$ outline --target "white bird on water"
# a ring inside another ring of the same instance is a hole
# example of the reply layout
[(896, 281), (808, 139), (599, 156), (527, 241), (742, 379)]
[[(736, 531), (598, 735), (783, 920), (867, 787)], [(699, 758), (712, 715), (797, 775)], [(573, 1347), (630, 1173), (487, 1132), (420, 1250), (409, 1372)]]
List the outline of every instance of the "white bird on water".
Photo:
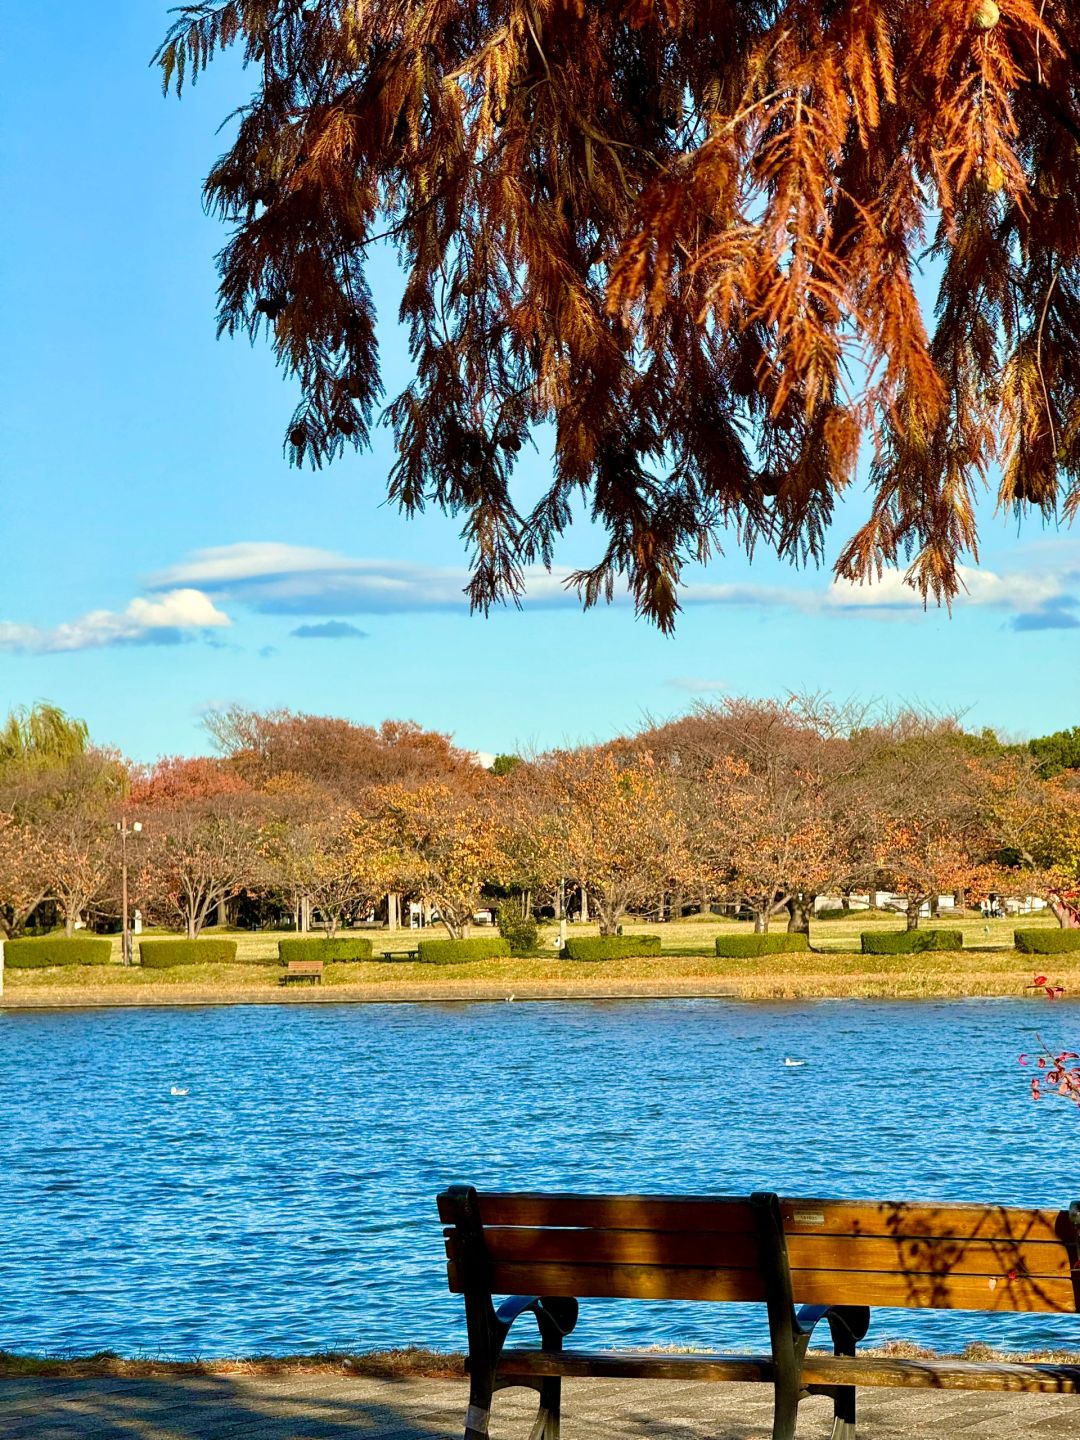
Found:
[(783, 1064), (785, 1068), (798, 1068), (806, 1065), (806, 1060), (789, 1057), (785, 1057)]
[(185, 1096), (189, 1093), (187, 1088), (183, 1088), (173, 1085), (170, 1090), (170, 1094), (173, 1096)]
[(511, 994), (506, 997), (506, 1003), (513, 1003), (516, 998), (514, 994)]

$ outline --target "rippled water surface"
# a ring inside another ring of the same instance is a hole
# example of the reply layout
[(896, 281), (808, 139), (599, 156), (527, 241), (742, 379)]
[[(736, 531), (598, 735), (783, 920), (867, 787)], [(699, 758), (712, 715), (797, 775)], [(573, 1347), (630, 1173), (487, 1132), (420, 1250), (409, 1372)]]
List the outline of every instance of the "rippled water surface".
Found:
[[(0, 1013), (0, 1349), (205, 1355), (465, 1344), (460, 1300), (447, 1294), (435, 1192), (456, 1180), (491, 1188), (740, 1193), (762, 1188), (794, 1194), (1066, 1204), (1080, 1195), (1080, 1114), (1058, 1102), (1031, 1103), (1016, 1058), (1039, 1028), (1050, 1044), (1080, 1039), (1080, 1006), (978, 1001), (941, 1004), (825, 1003), (753, 1007), (706, 1001), (412, 1006), (339, 1005)], [(588, 1343), (726, 1344), (764, 1341), (764, 1322), (753, 1308), (585, 1301), (578, 1337)], [(1052, 1341), (1080, 1346), (1080, 1325), (1073, 1317), (933, 1315), (878, 1312), (872, 1337), (904, 1335), (951, 1350), (976, 1337), (1021, 1347)]]

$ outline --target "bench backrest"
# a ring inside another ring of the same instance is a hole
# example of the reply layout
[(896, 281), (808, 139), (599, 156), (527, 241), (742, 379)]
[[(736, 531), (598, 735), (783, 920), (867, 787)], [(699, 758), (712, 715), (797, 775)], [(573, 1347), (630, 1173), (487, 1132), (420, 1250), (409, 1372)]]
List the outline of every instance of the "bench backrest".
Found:
[[(742, 1197), (585, 1196), (448, 1191), (439, 1197), (440, 1217), (454, 1228), (445, 1231), (450, 1290), (484, 1289), (496, 1294), (732, 1301), (766, 1301), (766, 1250), (774, 1242), (762, 1232), (761, 1207)], [(779, 1200), (782, 1235), (795, 1303), (979, 1310), (1073, 1312), (1080, 1310), (1080, 1274), (1076, 1223), (1080, 1211), (1033, 1210), (989, 1205), (789, 1199)], [(464, 1193), (474, 1198), (463, 1210)]]
[(289, 960), (287, 964), (287, 973), (299, 975), (322, 975), (324, 967), (324, 962), (320, 960), (311, 961), (297, 960)]

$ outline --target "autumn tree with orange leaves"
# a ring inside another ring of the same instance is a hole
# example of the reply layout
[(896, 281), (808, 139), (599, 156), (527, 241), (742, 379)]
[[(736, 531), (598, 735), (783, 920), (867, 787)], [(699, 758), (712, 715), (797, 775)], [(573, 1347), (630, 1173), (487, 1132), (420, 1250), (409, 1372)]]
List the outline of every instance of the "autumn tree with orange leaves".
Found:
[(584, 750), (549, 754), (537, 766), (538, 813), (534, 821), (545, 861), (549, 884), (566, 878), (585, 890), (596, 913), (602, 935), (613, 935), (628, 910), (659, 907), (669, 889), (684, 887), (694, 877), (685, 829), (671, 778), (657, 768), (646, 753), (629, 759), (601, 750)]
[(370, 863), (376, 856), (385, 878), (384, 889), (395, 889), (433, 906), (452, 939), (462, 937), (481, 904), (485, 884), (502, 882), (508, 864), (502, 842), (502, 827), (482, 787), (465, 787), (433, 782), (410, 789), (396, 784), (373, 791), (366, 818), (357, 817), (352, 837), (357, 865)]
[(42, 839), (30, 825), (22, 823), (11, 813), (0, 811), (0, 939), (17, 937), (37, 907), (49, 894), (48, 855)]
[(872, 854), (876, 883), (904, 896), (907, 929), (916, 929), (923, 905), (935, 909), (940, 895), (974, 890), (980, 894), (1001, 888), (1004, 877), (995, 850), (993, 833), (986, 820), (984, 771), (971, 757), (962, 732), (950, 722), (935, 723), (904, 716), (893, 737), (893, 741), (865, 777), (864, 801), (873, 827)]
[(168, 758), (161, 761), (133, 785), (130, 805), (141, 815), (144, 827), (140, 841), (136, 893), (155, 921), (182, 925), (188, 938), (196, 939), (221, 905), (255, 882), (259, 869), (264, 805), (241, 778), (221, 762), (206, 758)]
[(808, 931), (812, 899), (848, 876), (854, 863), (843, 830), (832, 825), (826, 790), (819, 778), (804, 771), (784, 775), (779, 785), (774, 776), (753, 771), (746, 762), (725, 756), (706, 778), (697, 810), (693, 847), (710, 893), (746, 906), (753, 913), (755, 933), (766, 933), (774, 915), (788, 914), (788, 930)]
[[(403, 310), (416, 376), (385, 411), (398, 445), (389, 498), (410, 514), (432, 503), (462, 516), (475, 567), (468, 594), (478, 607), (521, 592), (528, 563), (548, 564), (582, 494), (609, 538), (596, 563), (572, 577), (590, 604), (625, 576), (640, 612), (670, 628), (684, 563), (713, 553), (722, 534), (795, 560), (823, 558), (826, 528), (866, 441), (873, 452), (870, 515), (840, 548), (838, 575), (864, 581), (884, 565), (907, 564), (910, 584), (938, 600), (957, 593), (961, 559), (976, 552), (975, 496), (999, 465), (1004, 508), (1074, 514), (1080, 495), (1080, 37), (1080, 7), (1068, 0), (319, 0), (200, 0), (183, 6), (157, 56), (165, 89), (179, 92), (221, 52), (235, 46), (257, 77), (205, 187), (206, 203), (231, 229), (220, 263), (220, 329), (267, 339), (301, 393), (285, 435), (290, 459), (317, 465), (368, 443), (383, 389), (368, 261), (380, 244), (393, 246), (405, 270)], [(513, 482), (521, 450), (553, 435), (552, 484), (530, 510), (520, 509)], [(912, 279), (925, 251), (938, 291), (929, 327)]]
[(1062, 927), (1071, 926), (1080, 890), (1080, 784), (1066, 773), (1040, 783), (1037, 774), (1039, 759), (1034, 754), (1004, 756), (995, 763), (981, 765), (982, 807), (987, 827), (1006, 869), (1001, 888), (1045, 897)]
[(259, 861), (254, 879), (258, 888), (280, 897), (292, 912), (297, 929), (307, 930), (313, 911), (328, 938), (334, 938), (343, 923), (372, 909), (385, 891), (385, 876), (380, 856), (357, 842), (357, 827), (351, 812), (321, 787), (288, 772), (268, 782), (263, 792), (268, 811), (260, 830)]

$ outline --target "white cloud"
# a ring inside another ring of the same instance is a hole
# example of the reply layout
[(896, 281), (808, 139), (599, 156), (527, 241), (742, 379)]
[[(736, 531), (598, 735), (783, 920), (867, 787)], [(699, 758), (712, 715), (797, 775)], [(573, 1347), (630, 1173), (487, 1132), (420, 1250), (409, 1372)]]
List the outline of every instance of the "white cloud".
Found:
[[(1020, 611), (1033, 610), (1064, 594), (1063, 578), (1051, 572), (1036, 574), (1021, 572), (1003, 574), (961, 565), (958, 571), (963, 588), (955, 603), (959, 606), (980, 606)], [(922, 608), (923, 600), (904, 580), (904, 573), (898, 569), (886, 569), (878, 580), (861, 585), (839, 580), (834, 581), (823, 598), (825, 607), (843, 609)]]
[(232, 623), (228, 615), (216, 607), (208, 596), (197, 589), (184, 587), (170, 590), (151, 599), (140, 597), (133, 599), (123, 612), (94, 610), (73, 621), (63, 623), (51, 629), (0, 620), (0, 650), (30, 653), (61, 653), (121, 644), (172, 644), (194, 632), (225, 627)]
[[(469, 577), (466, 567), (428, 566), (403, 561), (353, 557), (326, 549), (273, 542), (243, 542), (199, 551), (186, 560), (149, 578), (150, 587), (195, 586), (221, 599), (246, 604), (263, 613), (295, 615), (339, 615), (467, 609), (465, 590)], [(679, 593), (683, 607), (730, 606), (837, 616), (869, 611), (898, 618), (922, 611), (923, 601), (898, 568), (889, 568), (877, 579), (861, 585), (839, 580), (783, 585), (690, 581)], [(959, 569), (964, 588), (955, 603), (957, 610), (969, 607), (998, 609), (1016, 614), (1031, 614), (1065, 597), (1078, 578), (1062, 568), (1002, 573), (968, 566)], [(581, 603), (566, 568), (531, 567), (525, 571), (525, 605), (575, 608)], [(631, 603), (625, 585), (616, 585), (615, 604)]]
[[(273, 542), (246, 542), (198, 551), (186, 561), (149, 577), (149, 586), (197, 585), (217, 596), (244, 602), (264, 613), (299, 614), (355, 614), (467, 608), (468, 569), (461, 567), (424, 566), (408, 562), (351, 557), (332, 551)], [(534, 566), (526, 572), (527, 600), (533, 604), (577, 605), (576, 592), (565, 589), (570, 570), (549, 571)]]

